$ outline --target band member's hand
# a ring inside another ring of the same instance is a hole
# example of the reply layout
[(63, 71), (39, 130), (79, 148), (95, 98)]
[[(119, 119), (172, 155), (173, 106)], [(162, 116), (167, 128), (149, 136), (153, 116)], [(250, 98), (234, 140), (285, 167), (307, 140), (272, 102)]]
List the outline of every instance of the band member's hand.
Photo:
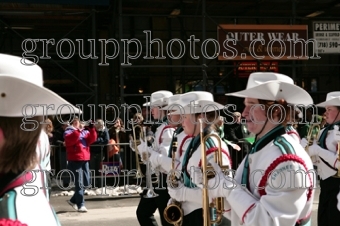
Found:
[(307, 146), (308, 144), (309, 146), (309, 144), (306, 138), (302, 138), (300, 142), (301, 146), (304, 148), (308, 147)]
[[(172, 159), (165, 155), (163, 155), (157, 152), (152, 150), (149, 148), (150, 157), (149, 158), (150, 163), (151, 161), (152, 168), (156, 168), (160, 166), (163, 171), (169, 172), (172, 168)], [(180, 162), (177, 160), (175, 160), (175, 166), (177, 166)]]
[(173, 199), (171, 197), (168, 201), (167, 206), (171, 205), (173, 203)]
[(135, 148), (133, 140), (129, 140), (129, 145), (133, 152), (134, 151), (135, 153)]
[(137, 149), (140, 155), (142, 156), (143, 154), (143, 152), (148, 152), (148, 148), (147, 143), (146, 143), (142, 140), (140, 140), (140, 143), (137, 147)]
[(154, 168), (154, 169), (161, 165), (162, 160), (163, 156), (163, 155), (157, 152), (153, 151), (151, 151), (149, 158), (149, 160), (151, 164), (152, 168)]
[(140, 145), (137, 146), (137, 149), (139, 154), (143, 160), (144, 161), (146, 161), (148, 159), (149, 155), (149, 149), (147, 143), (146, 144), (143, 140), (139, 141), (141, 142)]
[[(201, 188), (207, 188), (209, 192), (209, 196), (213, 198), (220, 197), (227, 197), (232, 189), (234, 189), (237, 187), (237, 183), (230, 177), (226, 175), (222, 172), (222, 170), (218, 164), (214, 162), (209, 163), (211, 164), (214, 169), (215, 175), (214, 177), (208, 180), (208, 184), (204, 186), (203, 181), (203, 177), (207, 176), (205, 172), (204, 174), (197, 169), (195, 173), (195, 175), (196, 176), (192, 177), (192, 180), (197, 182), (195, 184)], [(198, 181), (202, 181), (200, 184)], [(195, 179), (193, 178), (195, 177), (197, 178)]]
[(308, 152), (309, 156), (314, 156), (319, 155), (319, 151), (321, 147), (317, 144), (317, 140), (315, 138), (312, 145), (308, 147)]

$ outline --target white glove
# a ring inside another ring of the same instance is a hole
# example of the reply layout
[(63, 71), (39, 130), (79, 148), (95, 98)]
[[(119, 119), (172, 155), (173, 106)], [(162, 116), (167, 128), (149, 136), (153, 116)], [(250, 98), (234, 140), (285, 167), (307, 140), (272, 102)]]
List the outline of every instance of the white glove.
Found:
[(211, 179), (208, 181), (208, 185), (203, 185), (203, 175), (202, 171), (198, 168), (196, 168), (194, 173), (191, 174), (191, 179), (195, 184), (201, 188), (206, 187), (208, 188), (209, 193), (209, 197), (213, 198), (220, 197), (225, 197), (229, 196), (229, 194), (230, 190), (234, 189), (237, 187), (237, 183), (231, 178), (223, 173), (220, 167), (217, 163), (213, 162), (210, 163), (214, 169), (215, 173), (215, 177)]
[(316, 140), (314, 140), (313, 145), (309, 146), (308, 150), (308, 154), (311, 156), (319, 156), (332, 165), (333, 165), (335, 161), (337, 163), (333, 166), (336, 168), (339, 168), (340, 166), (340, 162), (338, 161), (336, 161), (338, 157), (337, 155), (338, 154), (326, 149), (321, 148), (319, 145), (318, 145)]
[(333, 133), (334, 141), (336, 142), (340, 142), (340, 135), (339, 126), (338, 125), (334, 125)]
[(144, 152), (146, 152), (148, 147), (147, 144), (148, 143), (146, 143), (142, 140), (140, 140), (140, 143), (137, 147), (137, 149), (140, 155)]
[(173, 203), (173, 199), (171, 198), (170, 198), (167, 203), (167, 206), (171, 205)]
[(178, 186), (179, 187), (175, 188), (168, 187), (168, 192), (171, 198), (174, 199), (179, 202), (185, 202), (185, 201), (198, 203), (202, 203), (202, 194), (202, 190), (199, 188), (191, 188), (185, 187), (182, 183), (178, 182)]
[(137, 147), (138, 152), (140, 156), (143, 161), (147, 161), (150, 155), (153, 151), (153, 149), (152, 148), (147, 146), (147, 143), (142, 140), (140, 140), (141, 143)]
[(306, 138), (302, 138), (300, 142), (301, 146), (305, 149), (308, 144), (309, 146), (307, 139)]
[(322, 148), (317, 144), (317, 140), (315, 138), (312, 145), (308, 147), (308, 152), (309, 156), (314, 156), (319, 155), (320, 148), (321, 150)]
[(129, 145), (133, 152), (134, 151), (135, 153), (135, 149), (134, 142), (131, 140), (129, 140)]
[[(161, 154), (155, 151), (151, 150), (149, 150), (150, 156), (149, 155), (149, 160), (151, 163), (152, 168), (156, 169), (159, 165), (164, 171), (169, 172), (172, 168), (172, 159), (169, 157)], [(175, 166), (179, 163), (176, 159)]]

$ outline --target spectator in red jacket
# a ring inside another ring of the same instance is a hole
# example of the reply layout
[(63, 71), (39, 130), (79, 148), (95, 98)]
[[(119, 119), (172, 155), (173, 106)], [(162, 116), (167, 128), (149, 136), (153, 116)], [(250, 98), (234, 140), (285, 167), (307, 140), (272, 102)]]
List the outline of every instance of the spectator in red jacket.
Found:
[(70, 126), (65, 129), (64, 135), (68, 164), (68, 169), (73, 173), (75, 184), (75, 192), (71, 199), (67, 201), (73, 208), (79, 212), (88, 212), (84, 204), (84, 193), (85, 187), (90, 186), (90, 173), (89, 169), (90, 151), (90, 145), (97, 140), (97, 134), (94, 128), (92, 123), (87, 127), (81, 130), (79, 118), (75, 118)]

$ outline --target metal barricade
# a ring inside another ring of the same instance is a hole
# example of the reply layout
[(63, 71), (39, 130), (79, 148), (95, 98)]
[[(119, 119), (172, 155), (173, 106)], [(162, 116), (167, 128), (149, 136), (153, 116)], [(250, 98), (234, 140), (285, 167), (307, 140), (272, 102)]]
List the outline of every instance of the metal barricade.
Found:
[(238, 151), (234, 149), (231, 149), (230, 152), (231, 157), (233, 165), (232, 167), (235, 171), (237, 169), (244, 158), (248, 153), (251, 149), (251, 143), (250, 143), (246, 141), (240, 140), (236, 143), (241, 149), (242, 150)]
[[(102, 194), (96, 196), (108, 196), (103, 190), (109, 185), (105, 182), (111, 178), (113, 178), (116, 182), (116, 178), (123, 178), (123, 185), (129, 185), (130, 181), (133, 181), (136, 174), (135, 160), (134, 158), (135, 154), (130, 148), (130, 143), (116, 143), (114, 144), (102, 144), (90, 145), (90, 150), (91, 154), (89, 163), (91, 184), (93, 189), (99, 186), (95, 183), (99, 181), (99, 185), (102, 190)], [(59, 145), (51, 145), (51, 152), (53, 152), (53, 162), (55, 174), (54, 176), (58, 183), (60, 184), (57, 186), (63, 190), (70, 190), (74, 187), (69, 186), (65, 187), (64, 184), (69, 184), (72, 182), (71, 175), (67, 168), (67, 160), (66, 149), (61, 142)], [(114, 159), (110, 160), (108, 157), (107, 148), (109, 146), (119, 146), (120, 149), (118, 153), (124, 168), (120, 169), (114, 168), (119, 166), (114, 165)], [(96, 148), (100, 149), (99, 153), (95, 157), (94, 152)], [(138, 184), (142, 185), (142, 181), (137, 179)], [(105, 158), (106, 157), (107, 162), (103, 161)], [(92, 168), (99, 166), (101, 168)], [(123, 195), (129, 195), (128, 193)], [(97, 157), (98, 159), (93, 159)], [(119, 179), (119, 183), (121, 182)]]

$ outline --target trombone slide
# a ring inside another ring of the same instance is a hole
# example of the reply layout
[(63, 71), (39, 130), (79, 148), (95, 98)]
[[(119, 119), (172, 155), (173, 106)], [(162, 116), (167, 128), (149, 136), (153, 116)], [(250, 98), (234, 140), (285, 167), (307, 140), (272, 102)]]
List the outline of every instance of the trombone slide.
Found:
[[(306, 140), (307, 138), (308, 143), (306, 147), (305, 148), (305, 149), (308, 153), (309, 149), (309, 146), (312, 145), (315, 139), (318, 139), (320, 130), (320, 125), (316, 124), (311, 124), (307, 134)], [(311, 159), (314, 164), (316, 161), (316, 157), (314, 156), (312, 156)], [(315, 135), (314, 130), (316, 130), (316, 134)]]
[(199, 119), (200, 123), (200, 129), (201, 151), (201, 162), (203, 174), (203, 203), (202, 201), (203, 207), (203, 226), (209, 226), (213, 224), (219, 224), (222, 220), (223, 215), (224, 211), (224, 197), (220, 197), (216, 198), (214, 203), (209, 203), (208, 188), (208, 179), (213, 176), (210, 173), (208, 176), (208, 171), (213, 172), (213, 167), (209, 167), (207, 162), (206, 153), (206, 142), (208, 138), (213, 137), (217, 138), (218, 144), (218, 150), (215, 154), (215, 161), (222, 169), (229, 169), (229, 166), (223, 166), (222, 159), (222, 143), (220, 137), (216, 134), (209, 134), (204, 137), (203, 128), (203, 123), (202, 119)]
[(139, 156), (137, 147), (140, 143), (140, 141), (136, 139), (136, 131), (135, 133), (136, 128), (139, 128), (140, 130), (140, 139), (144, 138), (143, 137), (143, 127), (139, 125), (134, 125), (133, 120), (132, 118), (132, 124), (133, 138), (135, 153), (137, 173), (136, 174), (136, 178), (143, 178), (144, 176), (142, 172), (140, 167)]
[[(158, 194), (156, 193), (155, 192), (152, 185), (153, 181), (152, 180), (152, 176), (151, 163), (149, 160), (149, 153), (147, 152), (143, 152), (141, 158), (145, 161), (146, 167), (146, 179), (147, 191), (145, 195), (144, 194), (144, 198), (153, 198), (158, 197)], [(146, 128), (144, 127), (145, 128), (141, 128), (144, 133), (145, 134), (143, 138), (145, 139), (145, 143), (147, 143), (146, 132)]]

